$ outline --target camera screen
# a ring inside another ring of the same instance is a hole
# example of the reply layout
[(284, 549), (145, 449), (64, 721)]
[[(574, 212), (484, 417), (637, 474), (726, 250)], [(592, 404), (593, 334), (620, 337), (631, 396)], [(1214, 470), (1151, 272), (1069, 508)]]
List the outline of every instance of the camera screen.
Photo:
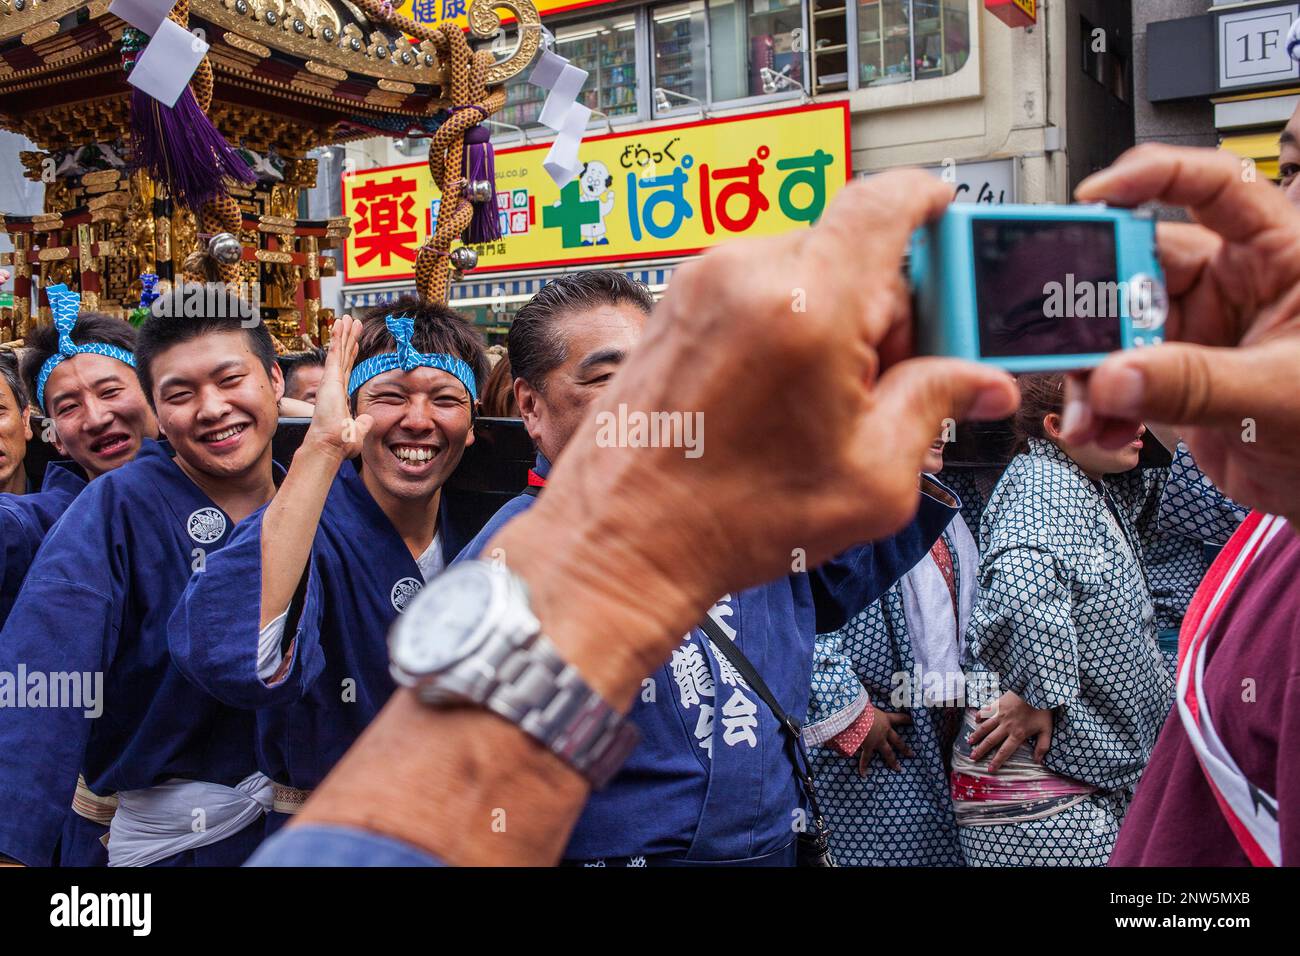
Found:
[(975, 219), (973, 223), (973, 251), (981, 356), (994, 357), (1101, 353), (1117, 350), (1121, 345), (1121, 289), (1117, 281), (1117, 254), (1115, 230), (1113, 223), (1058, 220)]

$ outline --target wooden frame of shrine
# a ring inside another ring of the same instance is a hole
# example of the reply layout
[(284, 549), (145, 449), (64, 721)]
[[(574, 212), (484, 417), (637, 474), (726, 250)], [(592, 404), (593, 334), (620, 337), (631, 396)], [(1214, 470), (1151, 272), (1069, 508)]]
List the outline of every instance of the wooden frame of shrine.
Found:
[[(231, 146), (240, 149), (257, 179), (251, 184), (230, 183), (229, 194), (239, 204), (240, 282), (257, 291), (260, 313), (282, 346), (290, 350), (316, 341), (333, 314), (320, 303), (320, 279), (333, 273), (334, 259), (321, 253), (336, 247), (350, 230), (347, 216), (315, 221), (298, 217), (299, 195), (316, 184), (317, 164), (308, 151), (376, 135), (430, 135), (447, 116), (450, 78), (426, 29), (379, 13), (380, 4), (361, 0), (190, 0), (188, 24), (208, 45), (214, 83), (209, 118)], [(14, 307), (0, 309), (0, 343), (19, 344), (32, 322), (50, 321), (44, 287), (62, 281), (82, 294), (83, 307), (126, 317), (139, 305), (142, 273), (158, 274), (162, 284), (180, 278), (183, 264), (204, 240), (196, 214), (130, 161), (130, 90), (120, 59), (125, 23), (108, 12), (109, 0), (0, 0), (0, 127), (22, 134), (39, 148), (21, 155), (28, 179), (44, 184), (44, 211), (32, 216), (2, 215), (16, 251), (0, 259), (14, 271)], [(469, 11), (470, 38), (484, 40), (497, 34), (502, 9), (516, 22), (514, 47), (489, 70), (488, 81), (496, 86), (528, 66), (541, 43), (540, 19), (530, 0), (472, 0)]]

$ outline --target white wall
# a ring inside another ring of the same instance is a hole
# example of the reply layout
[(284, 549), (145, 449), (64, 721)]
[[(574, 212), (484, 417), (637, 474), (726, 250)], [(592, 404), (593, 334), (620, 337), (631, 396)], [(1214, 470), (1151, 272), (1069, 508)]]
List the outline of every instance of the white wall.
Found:
[(1040, 4), (1039, 25), (1026, 29), (1011, 29), (987, 12), (980, 15), (980, 42), (966, 65), (952, 76), (854, 92), (852, 123), (853, 169), (858, 172), (874, 172), (905, 165), (931, 165), (1016, 157), (1018, 161), (1019, 202), (1066, 201), (1063, 158), (1046, 153), (1050, 125), (1064, 126), (1064, 29), (1053, 29), (1052, 16), (1064, 11), (1063, 0)]

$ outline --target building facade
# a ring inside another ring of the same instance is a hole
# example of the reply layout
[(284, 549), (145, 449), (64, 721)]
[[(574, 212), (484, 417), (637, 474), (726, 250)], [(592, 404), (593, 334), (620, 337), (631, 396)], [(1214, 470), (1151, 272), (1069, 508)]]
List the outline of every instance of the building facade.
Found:
[[(545, 94), (521, 76), (509, 83), (507, 105), (492, 118), (503, 226), (530, 228), (528, 239), (508, 236), (504, 258), (486, 249), (477, 268), (452, 289), (455, 304), (476, 314), (493, 338), (503, 333), (516, 307), (559, 271), (601, 266), (623, 269), (661, 290), (677, 262), (733, 232), (760, 235), (798, 222), (820, 206), (777, 169), (829, 155), (823, 169), (828, 194), (848, 179), (903, 166), (921, 166), (955, 183), (964, 202), (1068, 202), (1074, 184), (1133, 144), (1131, 8), (1119, 0), (681, 0), (662, 2), (617, 0), (542, 14), (556, 51), (590, 73), (581, 98), (594, 112), (579, 158), (590, 167), (604, 163), (608, 188), (581, 198), (616, 206), (608, 216), (636, 219), (630, 196), (644, 203), (643, 186), (679, 174), (682, 149), (695, 166), (684, 189), (692, 198), (680, 242), (654, 241), (632, 225), (641, 242), (629, 244), (620, 224), (605, 230), (605, 218), (582, 227), (592, 243), (557, 246), (542, 254), (542, 236), (558, 237), (555, 189), (536, 182), (552, 133), (536, 122)], [(382, 302), (413, 287), (397, 257), (386, 271), (358, 261), (366, 231), (345, 177), (341, 199), (353, 220), (342, 305), (347, 310)], [(419, 175), (426, 146), (422, 140), (373, 140), (349, 146), (338, 162), (368, 190), (381, 169), (408, 179)], [(423, 198), (418, 188), (405, 218), (382, 217), (422, 237)], [(740, 171), (751, 155), (762, 167), (763, 184), (747, 193)], [(535, 187), (510, 194), (513, 165), (530, 165)], [(1010, 26), (992, 10), (1012, 4), (1019, 26)], [(773, 220), (793, 196), (805, 207)], [(438, 12), (430, 0), (411, 14)], [(730, 218), (747, 229), (722, 228)]]
[(1219, 146), (1237, 153), (1258, 178), (1278, 179), (1279, 135), (1300, 101), (1300, 65), (1286, 53), (1288, 29), (1300, 16), (1300, 2), (1203, 0), (1164, 0), (1158, 3), (1134, 3), (1134, 30), (1138, 60), (1136, 72), (1138, 95), (1135, 124), (1136, 138), (1210, 147)]

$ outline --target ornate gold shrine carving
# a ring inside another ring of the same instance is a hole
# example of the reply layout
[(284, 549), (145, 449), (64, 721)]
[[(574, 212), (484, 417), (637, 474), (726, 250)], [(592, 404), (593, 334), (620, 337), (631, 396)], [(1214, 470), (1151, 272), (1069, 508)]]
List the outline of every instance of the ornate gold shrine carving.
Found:
[[(318, 220), (299, 218), (300, 196), (317, 182), (318, 162), (307, 155), (314, 148), (375, 135), (430, 135), (445, 114), (444, 71), (424, 26), (392, 20), (379, 24), (349, 0), (190, 0), (190, 26), (205, 31), (215, 84), (209, 117), (230, 143), (242, 147), (260, 177), (255, 185), (230, 189), (242, 213), (240, 277), (256, 290), (267, 323), (285, 347), (300, 347), (304, 336), (314, 339), (333, 315), (319, 303), (321, 279), (335, 274), (334, 250), (350, 230), (347, 216)], [(0, 49), (21, 46), (23, 55), (0, 57), (0, 126), (24, 135), (39, 147), (20, 156), (28, 180), (45, 184), (42, 215), (0, 217), (16, 249), (0, 259), (15, 274), (14, 306), (0, 309), (0, 343), (22, 338), (30, 323), (50, 320), (42, 288), (60, 280), (81, 292), (84, 303), (127, 318), (139, 302), (141, 273), (157, 273), (165, 283), (179, 278), (187, 256), (205, 242), (192, 213), (172, 201), (146, 174), (129, 168), (130, 91), (120, 64), (123, 22), (108, 13), (108, 0), (0, 0)], [(499, 10), (515, 17), (516, 41), (488, 72), (493, 86), (524, 70), (536, 54), (541, 38), (540, 19), (531, 0), (470, 0), (470, 35), (483, 41), (500, 30)]]

